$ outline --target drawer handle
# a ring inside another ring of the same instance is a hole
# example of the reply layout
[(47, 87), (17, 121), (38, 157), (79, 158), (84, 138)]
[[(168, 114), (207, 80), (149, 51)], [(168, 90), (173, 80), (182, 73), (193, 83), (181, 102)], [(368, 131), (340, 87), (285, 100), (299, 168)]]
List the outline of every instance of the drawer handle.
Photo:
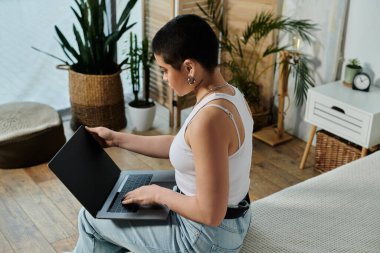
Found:
[(341, 113), (345, 114), (345, 111), (342, 109), (336, 106), (332, 106), (331, 109), (335, 110)]

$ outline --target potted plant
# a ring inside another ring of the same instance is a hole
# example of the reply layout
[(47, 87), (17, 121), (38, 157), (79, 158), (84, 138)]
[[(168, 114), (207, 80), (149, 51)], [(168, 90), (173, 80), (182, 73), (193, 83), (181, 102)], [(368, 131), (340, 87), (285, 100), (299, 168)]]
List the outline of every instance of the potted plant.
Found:
[[(156, 109), (155, 103), (150, 100), (150, 70), (154, 57), (149, 48), (149, 42), (145, 36), (141, 43), (141, 47), (138, 43), (136, 34), (130, 33), (129, 46), (128, 59), (127, 63), (130, 74), (129, 75), (134, 96), (134, 99), (128, 103), (128, 110), (133, 125), (137, 131), (145, 131), (151, 128), (154, 120)], [(141, 79), (140, 77), (141, 67), (142, 69), (143, 78), (142, 76), (143, 84), (144, 98), (140, 100), (139, 96), (141, 85)]]
[(351, 88), (352, 86), (353, 79), (356, 74), (361, 72), (362, 70), (362, 68), (358, 59), (354, 58), (356, 59), (350, 59), (348, 60), (348, 64), (345, 65), (344, 77), (343, 84), (346, 86)]
[[(315, 29), (315, 25), (308, 20), (294, 20), (289, 18), (279, 17), (275, 17), (272, 13), (264, 12), (258, 13), (248, 24), (245, 30), (240, 34), (231, 35), (227, 26), (223, 10), (223, 3), (216, 1), (208, 0), (207, 9), (198, 4), (198, 7), (205, 16), (207, 21), (211, 23), (220, 34), (220, 41), (221, 51), (223, 55), (221, 66), (225, 68), (231, 77), (230, 83), (237, 86), (243, 93), (251, 108), (255, 122), (255, 131), (268, 124), (269, 110), (262, 104), (261, 93), (262, 85), (259, 78), (276, 65), (285, 63), (284, 61), (276, 62), (266, 62), (267, 57), (287, 49), (288, 47), (279, 47), (275, 42), (268, 45), (267, 39), (274, 32), (283, 32), (291, 35), (295, 34), (305, 41), (310, 43), (311, 37), (311, 32)], [(302, 104), (306, 97), (308, 87), (315, 85), (308, 69), (308, 60), (306, 56), (299, 54), (296, 61), (287, 62), (289, 67), (295, 76), (296, 84), (295, 82), (296, 98), (297, 104)]]
[(69, 70), (69, 88), (72, 118), (70, 127), (74, 130), (81, 124), (89, 126), (105, 126), (115, 130), (118, 130), (126, 126), (126, 122), (124, 98), (120, 75), (121, 67), (127, 60), (126, 58), (117, 64), (115, 55), (117, 42), (123, 34), (135, 24), (128, 24), (131, 11), (137, 0), (129, 0), (122, 12), (120, 17), (113, 31), (111, 31), (109, 12), (106, 11), (106, 0), (75, 0), (77, 9), (71, 7), (79, 24), (79, 29), (75, 23), (72, 29), (76, 39), (76, 43), (70, 43), (56, 25), (55, 30), (58, 37), (58, 41), (67, 59), (65, 60), (36, 48), (33, 48), (57, 59), (63, 63), (63, 65), (58, 65), (59, 69), (63, 67)]

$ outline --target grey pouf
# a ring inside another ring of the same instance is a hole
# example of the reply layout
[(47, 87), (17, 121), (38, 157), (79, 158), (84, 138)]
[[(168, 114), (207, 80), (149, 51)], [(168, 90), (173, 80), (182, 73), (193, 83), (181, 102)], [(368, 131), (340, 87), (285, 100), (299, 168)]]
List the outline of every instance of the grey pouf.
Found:
[(44, 104), (33, 102), (15, 102), (0, 105), (0, 168), (15, 168), (28, 167), (49, 161), (62, 146), (66, 140), (61, 119), (58, 113), (51, 107)]

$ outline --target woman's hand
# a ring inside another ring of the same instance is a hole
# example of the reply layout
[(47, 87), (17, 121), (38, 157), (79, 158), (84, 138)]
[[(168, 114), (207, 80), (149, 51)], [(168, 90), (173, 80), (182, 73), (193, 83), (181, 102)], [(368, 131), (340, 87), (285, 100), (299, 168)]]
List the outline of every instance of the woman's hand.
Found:
[(122, 204), (136, 204), (144, 206), (145, 205), (155, 205), (160, 203), (157, 203), (157, 196), (159, 192), (164, 188), (154, 184), (151, 185), (143, 186), (136, 189), (127, 193), (124, 197)]
[(103, 148), (118, 146), (116, 138), (116, 132), (107, 128), (103, 127), (97, 127), (91, 128), (86, 126), (85, 128), (95, 139)]

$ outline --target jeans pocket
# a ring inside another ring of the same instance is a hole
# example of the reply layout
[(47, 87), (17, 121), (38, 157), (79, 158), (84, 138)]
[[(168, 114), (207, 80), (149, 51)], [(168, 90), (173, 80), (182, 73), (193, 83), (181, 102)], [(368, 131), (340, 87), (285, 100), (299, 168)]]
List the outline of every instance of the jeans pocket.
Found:
[(242, 246), (241, 244), (239, 247), (238, 247), (234, 249), (229, 249), (223, 248), (219, 246), (215, 245), (213, 245), (210, 252), (228, 253), (232, 253), (239, 252)]
[(187, 219), (182, 217), (180, 217), (180, 222), (182, 225), (182, 237), (185, 237), (186, 239), (190, 244), (195, 244), (198, 239), (204, 226), (204, 225), (201, 224)]
[(244, 232), (245, 231), (245, 227), (243, 226), (239, 220), (241, 219), (239, 218), (237, 219), (227, 219), (223, 220), (223, 221), (219, 226), (220, 229), (233, 233), (240, 234)]

